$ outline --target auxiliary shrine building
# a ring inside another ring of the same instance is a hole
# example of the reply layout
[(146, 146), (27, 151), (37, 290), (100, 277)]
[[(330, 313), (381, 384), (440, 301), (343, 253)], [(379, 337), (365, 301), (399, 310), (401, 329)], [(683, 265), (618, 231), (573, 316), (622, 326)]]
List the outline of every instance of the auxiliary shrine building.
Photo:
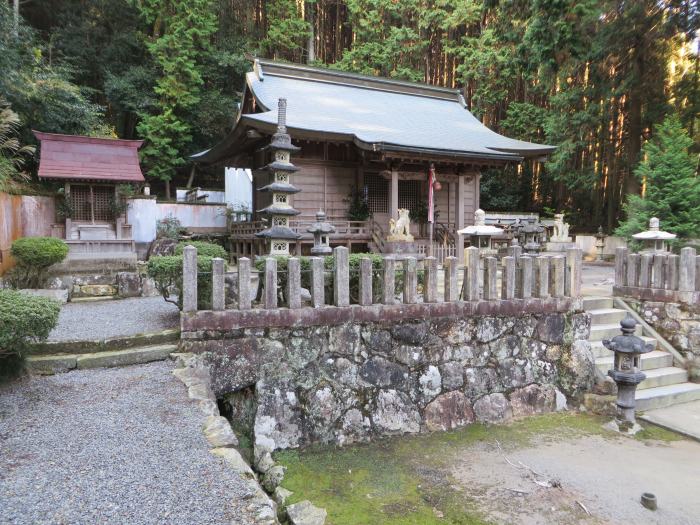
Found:
[[(250, 221), (231, 223), (231, 244), (233, 257), (265, 254), (264, 243), (257, 234), (268, 227), (259, 211), (272, 205), (270, 193), (254, 191), (270, 184), (272, 175), (265, 167), (271, 163), (269, 144), (277, 128), (279, 98), (287, 101), (286, 129), (299, 151), (292, 153), (291, 162), (299, 169), (292, 175), (292, 183), (299, 192), (289, 195), (289, 203), (299, 214), (289, 219), (289, 226), (301, 237), (295, 241), (294, 252), (307, 255), (314, 237), (306, 231), (322, 209), (336, 230), (331, 239), (332, 245), (346, 245), (353, 251), (383, 252), (391, 218), (396, 219), (401, 208), (411, 210), (412, 230), (420, 254), (429, 252), (428, 228), (420, 222), (427, 205), (429, 168), (434, 167), (439, 190), (434, 193), (435, 215), (433, 252), (439, 259), (451, 255), (461, 256), (465, 240), (457, 231), (472, 223), (475, 210), (479, 208), (479, 185), (481, 170), (520, 162), (527, 158), (542, 158), (553, 151), (555, 147), (511, 139), (493, 132), (471, 114), (458, 90), (310, 67), (255, 59), (253, 71), (247, 74), (243, 101), (235, 126), (222, 141), (210, 149), (192, 156), (196, 164), (246, 168), (253, 170), (253, 209)], [(356, 204), (366, 202), (366, 210)]]

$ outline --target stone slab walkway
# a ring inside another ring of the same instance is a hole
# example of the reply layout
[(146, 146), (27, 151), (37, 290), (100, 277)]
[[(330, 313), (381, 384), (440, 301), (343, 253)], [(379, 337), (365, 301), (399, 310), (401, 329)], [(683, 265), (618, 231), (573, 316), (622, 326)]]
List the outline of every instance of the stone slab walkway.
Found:
[(242, 507), (251, 489), (222, 459), (211, 454), (202, 430), (203, 415), (188, 398), (184, 385), (171, 374), (172, 365), (169, 361), (130, 367), (80, 371), (46, 377), (31, 377), (0, 387), (0, 524), (235, 524), (246, 525), (255, 522)]
[(156, 332), (179, 327), (179, 310), (175, 305), (166, 302), (160, 297), (146, 297), (125, 299), (68, 303), (62, 306), (58, 324), (49, 337), (49, 341), (84, 340), (94, 340), (106, 338)]
[(688, 402), (668, 407), (645, 412), (641, 419), (645, 420), (676, 432), (683, 434), (700, 442), (700, 401)]

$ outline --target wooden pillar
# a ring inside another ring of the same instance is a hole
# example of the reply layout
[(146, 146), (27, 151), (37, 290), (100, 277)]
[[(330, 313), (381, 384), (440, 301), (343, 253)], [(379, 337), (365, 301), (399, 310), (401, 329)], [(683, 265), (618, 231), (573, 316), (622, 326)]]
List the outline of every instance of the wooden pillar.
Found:
[(398, 219), (398, 170), (392, 167), (391, 174), (390, 199), (390, 218)]
[[(455, 201), (456, 211), (456, 230), (459, 230), (465, 227), (464, 208), (465, 181), (464, 177), (461, 173), (458, 177), (456, 197)], [(460, 265), (464, 264), (464, 235), (456, 235), (456, 254)]]

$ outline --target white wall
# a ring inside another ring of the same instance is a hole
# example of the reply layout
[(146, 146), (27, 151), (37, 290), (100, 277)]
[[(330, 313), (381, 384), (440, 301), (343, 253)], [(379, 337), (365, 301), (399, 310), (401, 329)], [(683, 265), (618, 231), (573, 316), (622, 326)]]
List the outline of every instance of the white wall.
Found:
[[(594, 235), (575, 234), (575, 246), (583, 250), (584, 257), (591, 258), (595, 258), (597, 254), (597, 250), (595, 245), (596, 239)], [(626, 247), (627, 245), (626, 241), (623, 237), (607, 236), (604, 240), (603, 255), (614, 255), (617, 247)]]
[(247, 169), (235, 168), (226, 167), (225, 170), (225, 202), (230, 206), (237, 208), (244, 207), (252, 212), (252, 194), (253, 188), (251, 171)]
[(154, 199), (129, 199), (129, 207), (127, 213), (128, 223), (132, 225), (133, 239), (137, 242), (152, 242), (156, 237), (157, 221), (172, 216), (178, 219), (182, 226), (196, 232), (221, 232), (226, 230), (226, 204), (197, 204), (165, 202), (160, 204)]

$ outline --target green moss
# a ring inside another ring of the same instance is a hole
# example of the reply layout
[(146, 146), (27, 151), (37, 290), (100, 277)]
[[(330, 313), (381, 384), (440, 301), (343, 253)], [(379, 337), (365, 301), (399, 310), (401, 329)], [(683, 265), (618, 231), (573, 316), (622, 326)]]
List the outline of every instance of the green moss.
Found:
[[(328, 525), (482, 524), (487, 523), (474, 501), (454, 488), (455, 484), (447, 475), (449, 465), (458, 451), (478, 442), (500, 442), (504, 449), (513, 449), (544, 442), (593, 435), (622, 439), (602, 428), (607, 418), (591, 415), (557, 413), (527, 418), (505, 425), (489, 425), (475, 424), (456, 431), (393, 438), (341, 448), (316, 446), (301, 450), (282, 451), (276, 454), (275, 460), (287, 468), (283, 486), (294, 493), (287, 502), (293, 503), (306, 499), (328, 511)], [(638, 439), (673, 439), (677, 436), (662, 429), (650, 426), (638, 435)]]

